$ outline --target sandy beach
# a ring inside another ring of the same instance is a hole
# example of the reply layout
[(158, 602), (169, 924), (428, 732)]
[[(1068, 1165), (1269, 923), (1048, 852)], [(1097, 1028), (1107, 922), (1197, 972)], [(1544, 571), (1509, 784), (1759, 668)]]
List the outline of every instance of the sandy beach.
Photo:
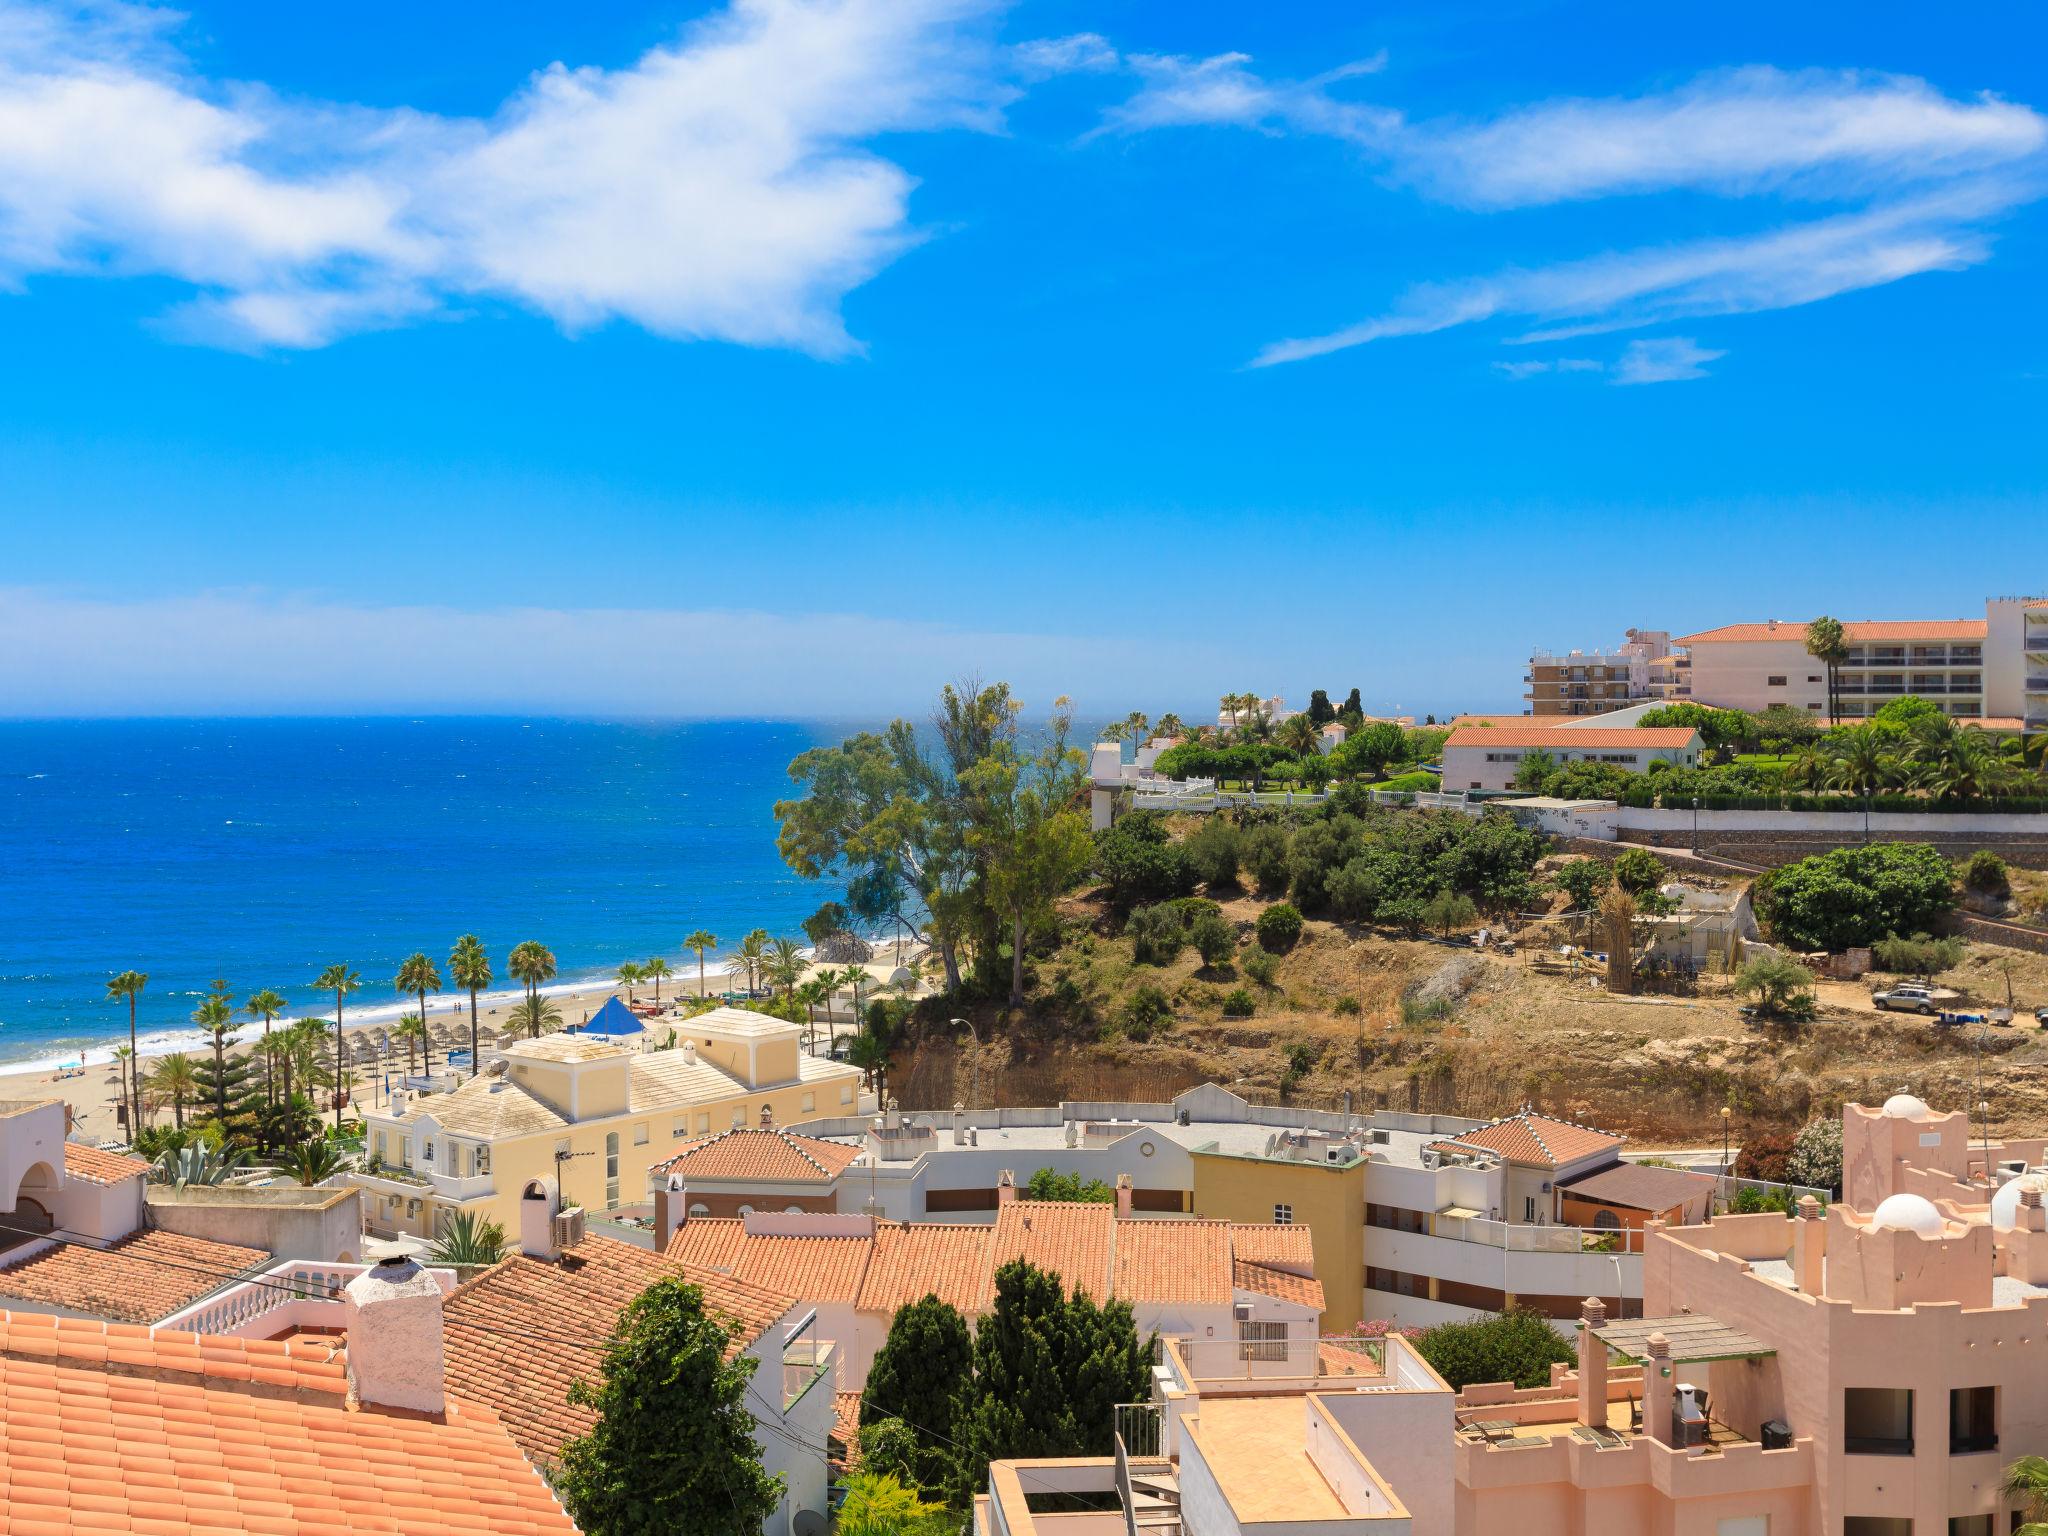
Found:
[[(116, 1108), (121, 1098), (121, 1068), (95, 1049), (84, 1067), (50, 1071), (47, 1063), (32, 1069), (10, 1071), (0, 1064), (0, 1098), (60, 1097), (72, 1108), (74, 1140), (126, 1143), (127, 1135), (117, 1121)], [(586, 1022), (611, 996), (625, 1001), (625, 989), (616, 983), (555, 983), (543, 989), (569, 1027)], [(372, 1002), (364, 989), (344, 1012), (344, 1033), (352, 1038), (363, 1032), (392, 1028), (402, 1014), (416, 1012), (416, 1002)], [(350, 1070), (351, 1100), (373, 1106), (384, 1099), (387, 1080), (395, 1084), (407, 1069), (403, 1050), (386, 1062)], [(456, 1026), (466, 1049), (470, 1017), (469, 997), (445, 992), (429, 999), (428, 1020), (431, 1029)], [(494, 991), (478, 998), (478, 1026), (501, 1030), (520, 999), (519, 993)], [(660, 989), (663, 1007), (700, 996), (694, 962), (686, 976), (680, 969)], [(863, 986), (862, 1001), (879, 994), (896, 968), (894, 945), (880, 945), (875, 959), (864, 966), (875, 986), (873, 995)], [(144, 1050), (145, 1081), (152, 1061), (179, 1049), (197, 1058), (211, 1049), (199, 1036)], [(261, 1021), (239, 1020), (231, 1054), (248, 1053), (263, 1033)], [(714, 997), (731, 986), (720, 965), (710, 963), (705, 971), (704, 990)], [(851, 1031), (848, 994), (835, 995), (836, 1033)], [(633, 987), (633, 1002), (645, 1005), (655, 998), (651, 983)], [(658, 1038), (665, 1021), (682, 1022), (680, 1013), (645, 1021)], [(170, 1124), (170, 1109), (150, 1113), (149, 1124)], [(441, 1051), (435, 1047), (432, 1058), (438, 1067)], [(331, 1113), (322, 1093), (323, 1115)], [(826, 1023), (821, 1009), (820, 1033)]]

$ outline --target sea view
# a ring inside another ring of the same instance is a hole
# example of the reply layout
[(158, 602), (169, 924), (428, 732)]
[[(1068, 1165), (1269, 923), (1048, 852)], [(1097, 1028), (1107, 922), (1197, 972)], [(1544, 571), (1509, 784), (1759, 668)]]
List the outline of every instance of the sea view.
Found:
[(189, 1013), (212, 978), (227, 978), (238, 997), (273, 986), (301, 1013), (331, 1013), (333, 1000), (310, 987), (323, 965), (344, 960), (365, 978), (350, 1017), (402, 1011), (388, 983), (402, 957), (420, 948), (440, 958), (460, 933), (476, 931), (499, 961), (513, 942), (538, 937), (556, 952), (562, 988), (660, 952), (683, 970), (682, 936), (702, 926), (731, 941), (755, 926), (791, 935), (827, 893), (793, 875), (777, 856), (772, 803), (788, 792), (787, 764), (798, 752), (861, 727), (863, 722), (635, 722), (437, 718), (0, 722), (0, 1071), (63, 1061), (127, 1037), (126, 1011), (104, 1000), (105, 977), (130, 966), (150, 975), (138, 1012), (146, 1050), (190, 1037)]

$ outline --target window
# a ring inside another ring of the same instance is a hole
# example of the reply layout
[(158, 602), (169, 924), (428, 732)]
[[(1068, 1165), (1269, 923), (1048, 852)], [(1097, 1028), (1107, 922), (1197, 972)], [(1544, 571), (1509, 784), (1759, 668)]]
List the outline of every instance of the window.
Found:
[(408, 1137), (400, 1140), (400, 1158), (401, 1166), (410, 1168), (412, 1164), (412, 1140)]
[(1274, 1213), (1273, 1218), (1274, 1223), (1278, 1225), (1291, 1225), (1293, 1221), (1293, 1213), (1291, 1204), (1283, 1203), (1276, 1203), (1273, 1209)]
[(1947, 1522), (1948, 1536), (1993, 1536), (1993, 1516), (1988, 1513), (1974, 1515), (1950, 1517)]
[(384, 1130), (380, 1129), (375, 1133), (374, 1148), (374, 1154), (380, 1161), (385, 1158), (387, 1150), (386, 1134)]
[(710, 1116), (708, 1112), (699, 1112), (696, 1117), (696, 1131), (701, 1134), (710, 1131)]
[(620, 1140), (618, 1133), (607, 1133), (605, 1140), (606, 1176), (605, 1198), (607, 1209), (617, 1206), (619, 1198)]
[(795, 1204), (785, 1206), (785, 1213), (794, 1214), (802, 1214), (804, 1208)]
[(1536, 1196), (1525, 1196), (1524, 1223), (1534, 1224), (1537, 1220), (1537, 1207)]
[(688, 1209), (690, 1218), (708, 1217), (710, 1213), (709, 1206), (701, 1202), (693, 1202)]
[(1771, 675), (1767, 677), (1767, 686), (1778, 687), (1786, 686), (1787, 680), (1786, 675)]
[(1914, 1448), (1912, 1421), (1912, 1390), (1892, 1388), (1847, 1388), (1845, 1392), (1844, 1445), (1848, 1454), (1912, 1456)]
[(672, 1119), (672, 1138), (682, 1138), (686, 1133), (688, 1116), (678, 1115)]
[(490, 1149), (488, 1145), (480, 1145), (475, 1148), (474, 1161), (474, 1170), (477, 1175), (481, 1176), (490, 1174)]
[(1806, 680), (1808, 684), (1815, 684), (1822, 683), (1825, 679), (1820, 675), (1807, 675)]
[(1603, 1209), (1596, 1213), (1594, 1221), (1594, 1229), (1601, 1231), (1610, 1231), (1619, 1230), (1620, 1222), (1614, 1211)]
[(754, 1208), (749, 1204), (742, 1204), (738, 1206), (738, 1214), (743, 1217), (753, 1214)]
[(1995, 1387), (1953, 1388), (1950, 1393), (1950, 1454), (1955, 1455), (1995, 1451), (1998, 1447), (1995, 1414)]
[(1913, 1523), (1911, 1518), (1875, 1516), (1850, 1516), (1844, 1518), (1843, 1529), (1844, 1536), (1913, 1536)]
[(423, 1139), (422, 1148), (422, 1162), (433, 1163), (435, 1156), (434, 1143), (431, 1138)]
[(1240, 1359), (1247, 1361), (1283, 1361), (1287, 1359), (1287, 1342), (1288, 1326), (1286, 1322), (1247, 1321), (1239, 1323)]
[(639, 1123), (634, 1128), (634, 1142), (636, 1146), (648, 1144), (650, 1137), (650, 1131), (648, 1123)]
[(840, 1088), (840, 1104), (845, 1105), (852, 1104), (856, 1098), (852, 1082), (848, 1081)]
[(816, 1107), (816, 1096), (814, 1092), (808, 1092), (801, 1095), (800, 1108), (802, 1112), (813, 1112)]

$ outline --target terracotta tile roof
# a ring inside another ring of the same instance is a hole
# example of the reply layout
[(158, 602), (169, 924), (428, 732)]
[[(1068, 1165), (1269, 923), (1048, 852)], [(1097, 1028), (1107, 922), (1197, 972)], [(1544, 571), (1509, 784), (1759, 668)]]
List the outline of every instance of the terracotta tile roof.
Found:
[(1233, 1224), (1231, 1229), (1234, 1258), (1303, 1275), (1312, 1275), (1314, 1267), (1311, 1227), (1305, 1225)]
[(886, 1225), (878, 1230), (871, 1260), (856, 1303), (859, 1309), (892, 1315), (901, 1307), (932, 1293), (965, 1314), (976, 1315), (988, 1309), (994, 1226), (926, 1222), (904, 1225)]
[(460, 1403), (442, 1418), (349, 1407), (342, 1364), (330, 1341), (267, 1342), (0, 1312), (0, 1529), (16, 1532), (254, 1532), (341, 1536), (345, 1533), (495, 1533), (499, 1536), (573, 1535), (576, 1529), (491, 1411)]
[[(1938, 621), (1845, 621), (1842, 626), (1848, 643), (1985, 639), (1988, 631), (1985, 619)], [(1789, 641), (1804, 645), (1805, 621), (1767, 623), (1731, 624), (1674, 639), (1673, 644), (1688, 647), (1700, 644), (1779, 642)]]
[(857, 1299), (873, 1246), (870, 1236), (798, 1236), (747, 1232), (741, 1219), (691, 1218), (676, 1230), (668, 1251), (670, 1257), (735, 1276), (749, 1283), (810, 1302), (853, 1304)]
[(1698, 732), (1691, 727), (1625, 727), (1522, 725), (1510, 727), (1466, 727), (1455, 730), (1445, 742), (1445, 751), (1455, 748), (1543, 748), (1555, 750), (1612, 749), (1681, 749), (1699, 742)]
[(127, 1178), (146, 1176), (152, 1164), (143, 1159), (82, 1144), (67, 1141), (64, 1148), (66, 1177), (98, 1185), (108, 1185)]
[(1251, 1291), (1312, 1307), (1319, 1313), (1325, 1308), (1325, 1293), (1320, 1281), (1284, 1270), (1239, 1259), (1233, 1264), (1233, 1284), (1238, 1289)]
[(1452, 731), (1462, 728), (1491, 728), (1527, 726), (1543, 718), (1524, 714), (1508, 715), (1463, 714), (1455, 717), (1448, 723)]
[(0, 1271), (0, 1306), (10, 1298), (131, 1323), (155, 1323), (228, 1281), (270, 1263), (272, 1255), (262, 1250), (211, 1241), (154, 1229), (142, 1229), (101, 1248), (72, 1242), (44, 1249)]
[(673, 1157), (654, 1165), (654, 1171), (677, 1171), (688, 1181), (759, 1181), (785, 1183), (829, 1183), (862, 1154), (859, 1147), (769, 1128), (746, 1128), (724, 1131), (688, 1142)]
[(857, 1392), (835, 1392), (833, 1399), (834, 1423), (828, 1434), (828, 1449), (836, 1449), (839, 1454), (828, 1458), (828, 1463), (846, 1471), (857, 1467), (859, 1459), (858, 1436), (861, 1394)]
[(1438, 1143), (1434, 1147), (1477, 1148), (1498, 1152), (1510, 1162), (1556, 1169), (1596, 1153), (1616, 1151), (1626, 1137), (1526, 1110)]
[(1129, 1220), (1115, 1224), (1115, 1295), (1136, 1301), (1194, 1304), (1222, 1304), (1232, 1302), (1232, 1242), (1230, 1225), (1220, 1221), (1188, 1220)]
[(731, 1332), (727, 1356), (741, 1353), (776, 1325), (796, 1303), (792, 1298), (613, 1239), (593, 1235), (566, 1252), (559, 1262), (519, 1254), (509, 1257), (449, 1295), (444, 1308), (448, 1391), (460, 1400), (485, 1405), (500, 1415), (520, 1449), (540, 1464), (555, 1462), (564, 1444), (589, 1428), (596, 1415), (567, 1401), (568, 1388), (575, 1379), (598, 1380), (603, 1347), (621, 1311), (653, 1283), (667, 1277), (681, 1277), (702, 1288), (707, 1310), (719, 1316)]
[(511, 1078), (486, 1075), (471, 1078), (451, 1093), (414, 1096), (406, 1105), (408, 1113), (400, 1118), (407, 1123), (429, 1116), (444, 1130), (488, 1140), (540, 1133), (568, 1126), (568, 1120), (554, 1107)]
[(992, 1270), (1018, 1258), (1061, 1276), (1069, 1292), (1085, 1290), (1099, 1301), (1109, 1298), (1113, 1279), (1111, 1259), (1117, 1227), (1115, 1208), (1111, 1205), (1017, 1200), (999, 1207), (991, 1251)]

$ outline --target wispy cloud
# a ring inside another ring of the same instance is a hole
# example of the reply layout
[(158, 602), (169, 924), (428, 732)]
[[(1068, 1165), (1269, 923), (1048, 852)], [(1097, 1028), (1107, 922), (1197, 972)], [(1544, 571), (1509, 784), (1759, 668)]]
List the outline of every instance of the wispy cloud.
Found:
[(171, 48), (175, 19), (152, 7), (118, 6), (75, 13), (17, 0), (0, 0), (0, 285), (40, 272), (167, 275), (193, 290), (175, 322), (190, 335), (231, 344), (302, 347), (484, 298), (533, 308), (572, 330), (620, 319), (665, 336), (795, 348), (830, 357), (856, 349), (839, 316), (839, 301), (919, 237), (907, 216), (912, 177), (864, 144), (885, 131), (994, 128), (1009, 93), (987, 34), (997, 0), (737, 0), (627, 67), (611, 71), (554, 64), (537, 72), (486, 121), (286, 100), (259, 86), (202, 81)]
[(1025, 79), (1044, 79), (1066, 74), (1107, 72), (1119, 68), (1122, 61), (1117, 49), (1099, 34), (1089, 32), (1050, 38), (1033, 39), (1014, 45), (1010, 51), (1012, 62)]
[(1503, 360), (1492, 363), (1494, 370), (1511, 379), (1516, 381), (1547, 374), (1597, 373), (1605, 370), (1607, 365), (1596, 359), (1566, 357), (1546, 360)]
[(1383, 69), (1384, 55), (1351, 63), (1309, 81), (1271, 80), (1252, 72), (1249, 54), (1227, 53), (1203, 58), (1175, 55), (1131, 54), (1124, 61), (1141, 82), (1138, 92), (1106, 111), (1097, 132), (1132, 133), (1170, 127), (1231, 126), (1271, 133), (1291, 131), (1326, 135), (1378, 145), (1400, 125), (1399, 113), (1332, 96), (1327, 87), (1339, 80)]
[(1691, 337), (1636, 339), (1626, 348), (1615, 370), (1614, 382), (1619, 385), (1637, 385), (1700, 379), (1707, 376), (1703, 365), (1726, 355), (1725, 351), (1701, 348)]

